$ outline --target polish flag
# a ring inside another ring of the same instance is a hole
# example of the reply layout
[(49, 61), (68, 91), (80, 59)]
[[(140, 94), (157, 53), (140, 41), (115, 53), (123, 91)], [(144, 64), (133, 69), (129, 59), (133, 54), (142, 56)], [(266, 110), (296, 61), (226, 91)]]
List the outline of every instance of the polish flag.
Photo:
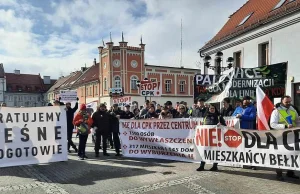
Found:
[(274, 109), (274, 105), (259, 86), (257, 86), (256, 91), (257, 109), (257, 124), (258, 130), (270, 130), (270, 128), (268, 122), (272, 113), (273, 109)]

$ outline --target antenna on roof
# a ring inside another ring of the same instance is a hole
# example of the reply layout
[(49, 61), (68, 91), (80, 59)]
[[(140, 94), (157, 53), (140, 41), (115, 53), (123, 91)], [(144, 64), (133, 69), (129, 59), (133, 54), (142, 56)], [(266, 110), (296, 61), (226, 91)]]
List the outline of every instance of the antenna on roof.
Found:
[(181, 19), (181, 52), (180, 65), (181, 68), (184, 68), (183, 64), (181, 63), (183, 63), (182, 58), (182, 41), (183, 43), (182, 36), (182, 28), (183, 30), (182, 23), (182, 17)]
[(103, 38), (102, 39), (103, 47), (105, 47), (105, 44)]
[(110, 33), (110, 42), (112, 42), (111, 31)]
[(141, 40), (140, 38), (141, 46), (143, 43), (142, 34), (141, 36)]
[(122, 32), (122, 42), (124, 42), (124, 38), (123, 31)]

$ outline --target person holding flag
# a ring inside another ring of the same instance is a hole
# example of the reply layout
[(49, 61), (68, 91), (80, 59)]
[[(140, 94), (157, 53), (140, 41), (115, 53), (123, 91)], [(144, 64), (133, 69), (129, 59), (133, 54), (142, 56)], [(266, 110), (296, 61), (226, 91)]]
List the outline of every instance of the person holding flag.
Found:
[[(298, 119), (298, 114), (296, 110), (291, 106), (291, 102), (292, 100), (290, 96), (283, 96), (281, 99), (281, 104), (272, 112), (270, 120), (270, 127), (276, 130), (282, 130), (284, 129), (296, 127), (296, 122)], [(290, 170), (288, 170), (286, 174), (286, 176), (291, 178), (298, 179), (300, 177), (295, 175), (294, 171)], [(277, 179), (283, 181), (284, 179), (282, 175), (282, 169), (277, 169), (276, 171), (277, 175)]]

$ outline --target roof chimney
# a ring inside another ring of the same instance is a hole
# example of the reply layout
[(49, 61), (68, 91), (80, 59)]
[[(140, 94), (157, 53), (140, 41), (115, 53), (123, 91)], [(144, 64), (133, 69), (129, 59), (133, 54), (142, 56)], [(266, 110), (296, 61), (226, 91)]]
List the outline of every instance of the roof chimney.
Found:
[(94, 58), (94, 65), (98, 64), (96, 62), (96, 58)]
[(50, 76), (43, 76), (43, 80), (44, 84), (51, 84), (51, 81)]
[(14, 73), (18, 75), (20, 75), (20, 70), (14, 70)]

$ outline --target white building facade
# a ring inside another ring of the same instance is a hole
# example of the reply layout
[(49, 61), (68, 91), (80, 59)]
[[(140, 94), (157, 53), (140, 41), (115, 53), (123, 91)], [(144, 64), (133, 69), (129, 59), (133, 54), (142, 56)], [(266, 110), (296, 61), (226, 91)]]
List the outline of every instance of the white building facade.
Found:
[[(300, 70), (299, 59), (300, 33), (300, 11), (299, 4), (291, 5), (294, 1), (289, 4), (287, 0), (285, 4), (281, 6), (286, 6), (293, 7), (292, 9), (279, 12), (278, 16), (270, 17), (270, 22), (268, 19), (250, 30), (235, 36), (227, 36), (227, 37), (208, 44), (199, 50), (200, 54), (203, 56), (209, 55), (213, 60), (216, 53), (220, 50), (223, 54), (223, 66), (227, 66), (225, 62), (228, 57), (234, 57), (234, 65), (238, 67), (249, 68), (257, 67), (263, 65), (269, 65), (284, 62), (288, 62), (288, 66), (286, 90), (286, 95), (290, 95), (294, 100), (294, 104), (300, 108)], [(243, 7), (237, 11), (233, 17), (238, 14), (242, 15), (243, 13), (238, 12), (244, 12)], [(214, 74), (213, 70), (207, 69), (206, 66), (204, 72), (211, 74)], [(256, 1), (256, 4), (263, 3), (256, 0), (250, 0), (250, 3)], [(267, 10), (265, 15), (270, 14), (270, 10)], [(249, 15), (245, 12), (246, 17)], [(213, 61), (211, 65), (215, 65)], [(247, 2), (244, 6), (247, 6)]]

